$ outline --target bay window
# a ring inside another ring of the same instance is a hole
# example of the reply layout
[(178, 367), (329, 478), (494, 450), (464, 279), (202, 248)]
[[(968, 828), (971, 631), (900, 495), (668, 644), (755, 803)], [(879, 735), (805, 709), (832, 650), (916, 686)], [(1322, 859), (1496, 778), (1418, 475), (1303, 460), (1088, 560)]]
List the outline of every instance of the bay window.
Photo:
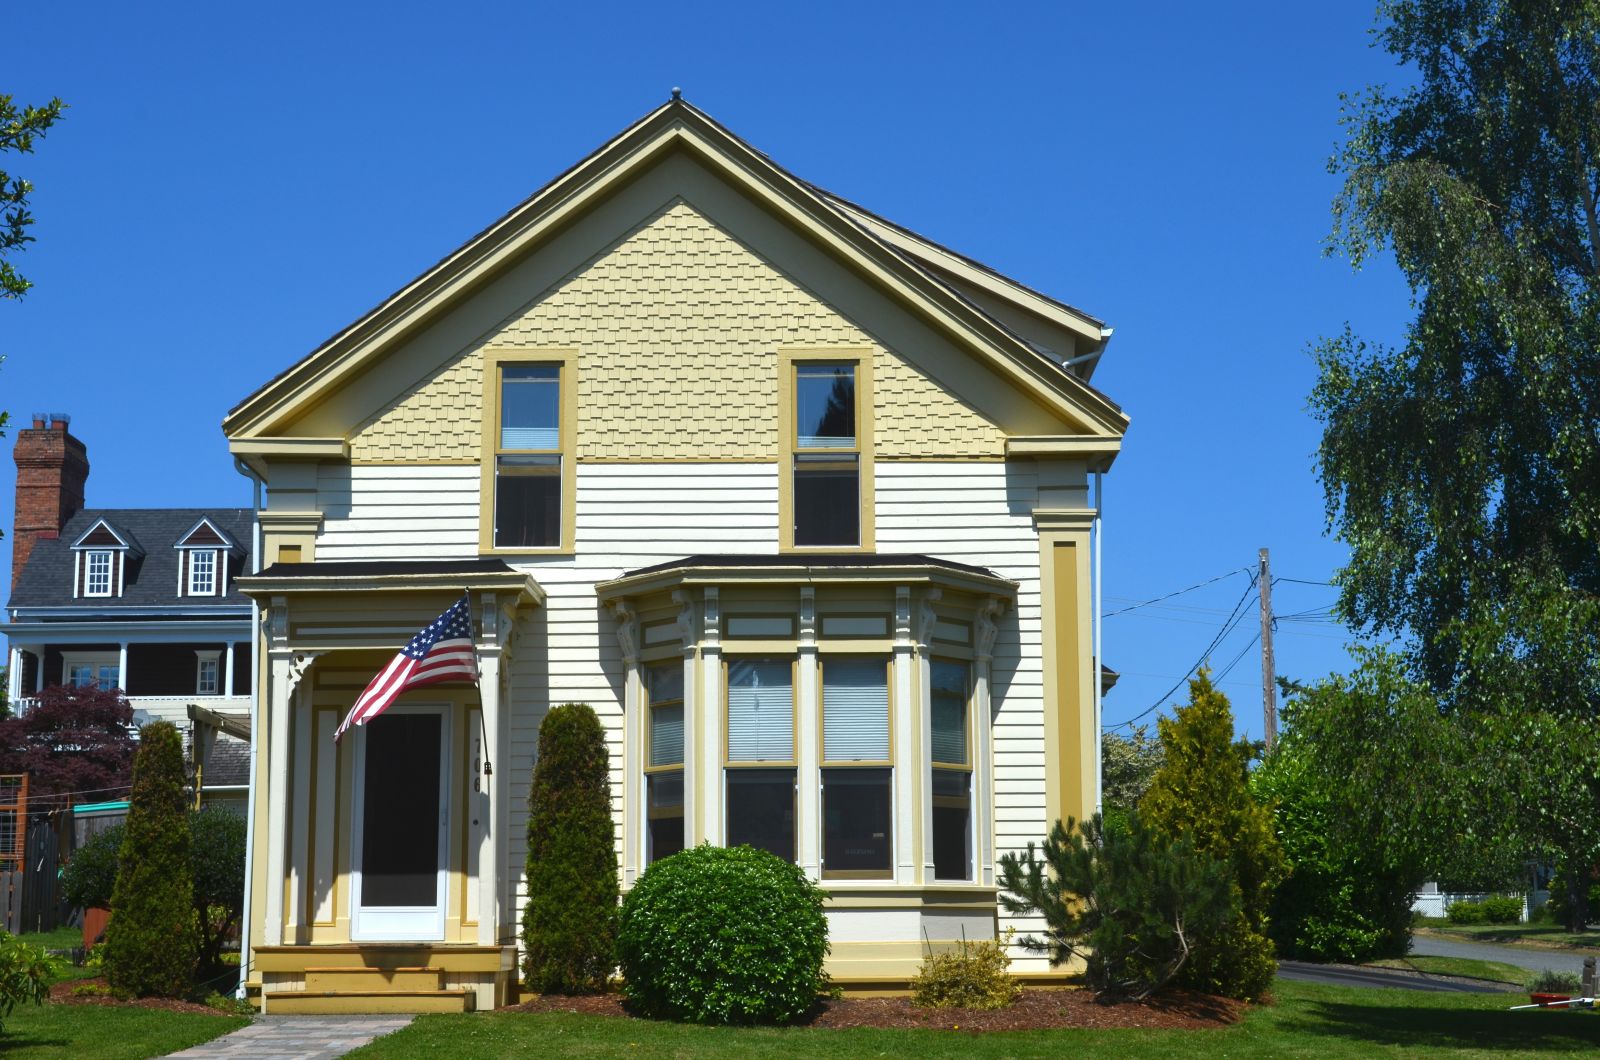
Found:
[(793, 665), (789, 658), (729, 658), (726, 670), (726, 845), (731, 846), (746, 844), (766, 850), (790, 862), (796, 859), (795, 816), (796, 779)]
[(682, 665), (676, 663), (649, 667), (646, 673), (649, 708), (646, 732), (646, 801), (647, 805), (646, 864), (680, 852), (684, 845), (684, 714)]
[(970, 665), (964, 662), (936, 659), (931, 662), (930, 727), (932, 755), (931, 793), (932, 797), (932, 852), (935, 879), (966, 880), (972, 879), (972, 765), (969, 711)]
[(893, 816), (890, 721), (888, 690), (889, 660), (881, 657), (825, 656), (822, 665), (822, 875), (826, 878), (890, 878), (893, 874), (892, 850)]

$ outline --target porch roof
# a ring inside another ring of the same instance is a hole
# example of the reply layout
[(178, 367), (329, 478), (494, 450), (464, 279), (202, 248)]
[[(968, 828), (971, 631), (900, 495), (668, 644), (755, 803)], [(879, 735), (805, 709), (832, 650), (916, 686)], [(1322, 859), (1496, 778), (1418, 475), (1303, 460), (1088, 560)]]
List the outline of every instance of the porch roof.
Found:
[(444, 560), (352, 561), (325, 561), (305, 563), (274, 563), (256, 574), (237, 579), (241, 591), (256, 598), (311, 592), (354, 591), (448, 590), (508, 592), (517, 594), (520, 602), (542, 607), (546, 593), (531, 575), (515, 569), (497, 557)]

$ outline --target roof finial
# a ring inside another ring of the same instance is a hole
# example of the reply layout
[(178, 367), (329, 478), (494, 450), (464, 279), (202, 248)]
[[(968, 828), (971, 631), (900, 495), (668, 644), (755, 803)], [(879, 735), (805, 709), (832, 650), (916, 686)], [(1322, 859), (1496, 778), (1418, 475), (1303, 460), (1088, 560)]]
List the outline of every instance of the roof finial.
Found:
[(671, 98), (673, 102), (681, 101), (682, 95), (682, 91), (681, 87), (675, 86), (671, 90)]

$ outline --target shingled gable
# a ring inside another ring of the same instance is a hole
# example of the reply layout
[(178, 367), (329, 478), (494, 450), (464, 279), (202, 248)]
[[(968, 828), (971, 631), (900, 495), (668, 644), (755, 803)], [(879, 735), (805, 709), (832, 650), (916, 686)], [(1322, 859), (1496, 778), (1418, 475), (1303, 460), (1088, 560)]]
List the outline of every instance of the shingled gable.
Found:
[(203, 517), (193, 527), (179, 538), (173, 547), (178, 549), (195, 548), (220, 548), (235, 552), (239, 551), (239, 546), (232, 538), (216, 526), (209, 517)]
[(125, 550), (135, 556), (144, 556), (144, 550), (130, 532), (120, 529), (107, 519), (103, 518), (97, 520), (73, 542), (70, 548), (75, 551), (84, 550), (102, 550), (106, 549)]
[[(1127, 416), (1072, 369), (993, 315), (951, 279), (955, 270), (947, 264), (941, 277), (931, 241), (885, 238), (860, 211), (795, 177), (690, 104), (674, 99), (640, 120), (231, 410), (222, 423), (232, 451), (250, 461), (266, 453), (347, 456), (346, 438), (288, 434), (295, 420), (367, 369), (383, 353), (498, 276), (570, 225), (579, 215), (675, 151), (683, 151), (915, 313), (1061, 421), (1058, 438), (1081, 453), (1090, 447), (1108, 464), (1127, 425)], [(1074, 329), (1094, 351), (1102, 349), (1111, 332), (1092, 318), (1057, 303), (1048, 303), (1057, 324)], [(1038, 316), (1048, 300), (1009, 280), (988, 292)], [(937, 248), (951, 262), (960, 257)]]

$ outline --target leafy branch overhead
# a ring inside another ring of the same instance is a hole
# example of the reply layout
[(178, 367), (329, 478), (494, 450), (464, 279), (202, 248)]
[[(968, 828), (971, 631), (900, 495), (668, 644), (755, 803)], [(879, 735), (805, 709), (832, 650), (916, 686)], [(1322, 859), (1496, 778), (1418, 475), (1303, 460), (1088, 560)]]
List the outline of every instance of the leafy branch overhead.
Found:
[[(20, 298), (32, 285), (5, 258), (34, 240), (27, 230), (35, 222), (27, 200), (34, 187), (29, 180), (0, 169), (0, 298)], [(32, 153), (35, 139), (41, 139), (62, 115), (65, 105), (58, 97), (43, 106), (18, 106), (11, 95), (0, 94), (0, 152)]]

